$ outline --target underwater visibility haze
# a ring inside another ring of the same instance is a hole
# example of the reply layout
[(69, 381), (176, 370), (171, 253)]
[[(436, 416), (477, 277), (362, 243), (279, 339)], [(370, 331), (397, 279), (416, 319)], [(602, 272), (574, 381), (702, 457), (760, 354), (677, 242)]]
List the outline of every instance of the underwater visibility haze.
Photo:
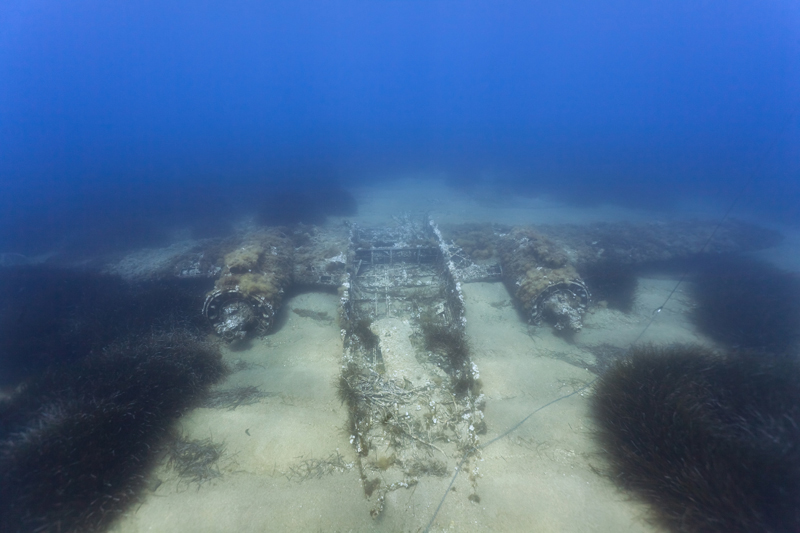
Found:
[(555, 196), (566, 201), (664, 207), (695, 199), (726, 204), (755, 172), (751, 208), (782, 222), (798, 223), (798, 155), (797, 96), (800, 91), (800, 17), (796, 3), (785, 1), (568, 2), (458, 1), (148, 2), (120, 5), (84, 0), (68, 3), (9, 1), (0, 8), (0, 163), (2, 214), (2, 249), (26, 254), (75, 241), (75, 246), (157, 237), (165, 225), (190, 225), (203, 236), (243, 211), (257, 211), (276, 192), (352, 186), (408, 175), (436, 175), (457, 188)]
[(558, 1), (484, 0), (100, 1), (5, 0), (0, 7), (0, 531), (570, 531), (627, 532), (800, 531), (800, 3), (788, 0)]

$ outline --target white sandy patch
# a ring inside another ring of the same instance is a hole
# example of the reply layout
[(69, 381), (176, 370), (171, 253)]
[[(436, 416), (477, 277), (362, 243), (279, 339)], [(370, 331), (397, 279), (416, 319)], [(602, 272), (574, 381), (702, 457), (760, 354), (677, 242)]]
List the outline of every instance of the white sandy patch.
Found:
[[(601, 464), (591, 438), (587, 406), (588, 390), (560, 401), (536, 413), (509, 435), (491, 444), (482, 451), (481, 476), (478, 493), (494, 531), (651, 531), (643, 520), (641, 507), (630, 502), (607, 481), (593, 472), (590, 466)], [(467, 307), (467, 333), (473, 347), (472, 359), (478, 365), (487, 398), (486, 419), (489, 430), (484, 439), (487, 443), (517, 424), (536, 409), (559, 397), (570, 393), (593, 379), (594, 374), (548, 355), (576, 349), (563, 339), (553, 336), (548, 328), (536, 328), (531, 336), (513, 306), (501, 304), (510, 301), (510, 296), (503, 285), (498, 283), (476, 283), (463, 286)]]
[(383, 318), (373, 322), (369, 328), (380, 338), (379, 345), (384, 364), (386, 376), (401, 383), (407, 380), (415, 387), (423, 385), (424, 381), (420, 365), (417, 361), (415, 355), (416, 349), (411, 342), (412, 327), (408, 321), (397, 318)]
[[(264, 341), (254, 341), (249, 349), (224, 354), (230, 364), (240, 360), (252, 365), (249, 369), (232, 374), (219, 388), (255, 385), (271, 395), (252, 405), (240, 406), (234, 410), (216, 409), (196, 409), (181, 419), (178, 427), (190, 439), (210, 438), (227, 446), (220, 464), (223, 476), (199, 486), (176, 480), (174, 474), (162, 466), (153, 473), (165, 482), (138, 507), (127, 513), (114, 530), (121, 532), (166, 531), (174, 532), (249, 531), (290, 531), (369, 530), (371, 524), (357, 469), (352, 467), (355, 457), (345, 429), (347, 414), (335, 395), (335, 383), (340, 371), (342, 348), (339, 330), (335, 323), (304, 318), (290, 311), (293, 307), (327, 312), (330, 317), (336, 317), (338, 298), (334, 295), (314, 293), (297, 296), (284, 304), (286, 318), (280, 329)], [(301, 472), (304, 460), (326, 460), (338, 452), (349, 467), (317, 478), (298, 480), (291, 476), (292, 467)]]

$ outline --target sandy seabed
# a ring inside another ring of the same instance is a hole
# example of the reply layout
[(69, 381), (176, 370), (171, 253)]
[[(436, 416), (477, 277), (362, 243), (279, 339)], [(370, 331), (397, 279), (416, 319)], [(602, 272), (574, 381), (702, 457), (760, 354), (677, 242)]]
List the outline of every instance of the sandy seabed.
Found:
[[(415, 486), (388, 492), (384, 513), (372, 519), (346, 427), (348, 412), (336, 397), (336, 383), (341, 372), (342, 336), (336, 320), (339, 297), (331, 293), (303, 293), (284, 301), (279, 322), (273, 333), (236, 350), (224, 349), (225, 360), (237, 370), (218, 389), (255, 385), (268, 395), (258, 402), (233, 409), (196, 409), (180, 419), (178, 429), (189, 439), (211, 439), (226, 446), (218, 465), (222, 476), (197, 485), (178, 478), (165, 462), (151, 473), (153, 489), (111, 529), (118, 533), (154, 531), (176, 532), (259, 531), (425, 531), (444, 496), (446, 497), (429, 531), (641, 532), (658, 530), (647, 520), (647, 509), (596, 471), (604, 465), (593, 438), (588, 406), (591, 387), (541, 409), (517, 429), (487, 446), (448, 490), (454, 471), (442, 477), (427, 477)], [(472, 283), (463, 285), (471, 359), (478, 367), (486, 399), (485, 416), (488, 432), (480, 438), (487, 444), (547, 403), (576, 391), (596, 377), (579, 362), (594, 360), (587, 347), (605, 343), (625, 349), (651, 323), (640, 340), (657, 343), (694, 342), (712, 345), (697, 333), (688, 318), (692, 302), (683, 284), (653, 321), (653, 311), (660, 307), (678, 280), (665, 277), (639, 278), (635, 304), (628, 314), (595, 305), (584, 318), (584, 329), (570, 342), (553, 334), (549, 327), (530, 327), (520, 317), (503, 283)], [(359, 215), (351, 220), (365, 226), (391, 223), (391, 214), (427, 213), (439, 223), (496, 222), (508, 224), (583, 223), (605, 220), (646, 220), (651, 214), (610, 208), (575, 209), (538, 199), (492, 198), (480, 202), (431, 181), (408, 180), (357, 192)]]

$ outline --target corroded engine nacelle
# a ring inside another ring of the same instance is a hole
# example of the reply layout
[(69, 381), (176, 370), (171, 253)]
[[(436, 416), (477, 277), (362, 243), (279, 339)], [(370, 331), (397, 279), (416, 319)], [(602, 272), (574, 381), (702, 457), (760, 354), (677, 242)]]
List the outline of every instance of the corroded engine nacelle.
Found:
[(269, 330), (274, 322), (275, 308), (271, 303), (261, 296), (257, 295), (246, 295), (237, 289), (227, 289), (223, 290), (215, 290), (207, 295), (203, 308), (203, 314), (213, 325), (217, 334), (224, 339), (230, 342), (244, 339), (249, 332), (260, 330)]
[(503, 269), (504, 279), (510, 291), (517, 299), (531, 323), (536, 324), (546, 321), (552, 324), (557, 331), (576, 332), (582, 328), (582, 317), (591, 299), (588, 289), (562, 249), (546, 237), (532, 228), (518, 227), (502, 237), (499, 247)]

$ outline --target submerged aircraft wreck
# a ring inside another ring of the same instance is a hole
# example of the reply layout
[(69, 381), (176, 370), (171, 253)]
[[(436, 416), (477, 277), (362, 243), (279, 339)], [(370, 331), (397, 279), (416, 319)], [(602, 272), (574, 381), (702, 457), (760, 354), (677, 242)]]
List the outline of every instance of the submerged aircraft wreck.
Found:
[(402, 216), (389, 227), (364, 228), (354, 224), (257, 228), (223, 240), (203, 241), (156, 252), (139, 252), (108, 268), (126, 278), (202, 277), (213, 283), (201, 310), (219, 337), (231, 343), (271, 332), (286, 292), (299, 288), (338, 291), (340, 299), (339, 322), (343, 346), (337, 394), (349, 413), (347, 425), (365, 495), (373, 518), (382, 515), (390, 492), (415, 486), (424, 476), (445, 476), (462, 461), (475, 489), (479, 476), (475, 460), (486, 427), (479, 369), (472, 361), (465, 331), (464, 301), (460, 284), (478, 281), (502, 281), (514, 298), (522, 320), (570, 336), (580, 330), (594, 290), (646, 264), (684, 260), (698, 255), (751, 251), (775, 244), (778, 234), (742, 222), (728, 221), (718, 227), (713, 223), (598, 224), (591, 226), (512, 227), (489, 224), (440, 227), (427, 217)]
[[(761, 494), (759, 487), (739, 498), (737, 479), (748, 479), (761, 457), (773, 456), (790, 471), (795, 461), (790, 452), (797, 426), (793, 418), (797, 362), (784, 355), (796, 353), (800, 286), (794, 274), (758, 264), (744, 253), (775, 245), (779, 234), (738, 221), (532, 226), (485, 224), (439, 225), (425, 216), (402, 216), (379, 228), (344, 222), (283, 227), (252, 226), (227, 238), (177, 243), (167, 248), (140, 250), (105, 266), (106, 272), (21, 265), (8, 267), (5, 287), (6, 367), (28, 381), (5, 398), (4, 523), (23, 524), (11, 530), (46, 529), (47, 524), (106, 524), (145, 490), (145, 467), (160, 456), (169, 430), (184, 412), (204, 406), (236, 406), (269, 395), (254, 385), (210, 391), (242, 360), (223, 361), (250, 341), (279, 329), (288, 297), (299, 291), (326, 291), (328, 310), (293, 309), (299, 316), (324, 316), (324, 355), (314, 383), (325, 386), (324, 396), (314, 396), (310, 408), (345, 406), (331, 421), (331, 442), (347, 446), (339, 430), (343, 424), (352, 452), (329, 459), (302, 459), (301, 467), (288, 466), (287, 481), (334, 471), (349, 471), (350, 481), (363, 489), (365, 515), (393, 520), (417, 490), (423, 494), (458, 486), (461, 504), (479, 503), (488, 483), (480, 487), (483, 447), (506, 436), (496, 427), (508, 423), (485, 415), (488, 407), (478, 361), (487, 365), (506, 361), (472, 352), (466, 333), (464, 284), (477, 281), (502, 282), (515, 302), (520, 321), (567, 338), (579, 335), (587, 312), (607, 306), (624, 310), (623, 293), (632, 301), (641, 273), (673, 271), (692, 281), (694, 324), (721, 345), (767, 348), (755, 358), (712, 357), (693, 347), (688, 356), (708, 359), (721, 372), (713, 382), (682, 364), (684, 348), (638, 349), (640, 366), (625, 364), (626, 350), (616, 345), (582, 346), (578, 337), (573, 344), (596, 359), (561, 359), (599, 377), (594, 407), (617, 472), (648, 484), (663, 502), (663, 479), (678, 479), (688, 497), (666, 507), (667, 518), (696, 503), (693, 477), (681, 478), (685, 463), (680, 456), (656, 456), (669, 478), (645, 465), (638, 453), (673, 431), (676, 418), (659, 407), (661, 434), (637, 416), (650, 405), (674, 404), (672, 411), (700, 405), (710, 420), (726, 410), (716, 391), (749, 401), (747, 425), (715, 425), (713, 442), (701, 424), (678, 427), (691, 442), (754, 443), (746, 458), (733, 451), (724, 470), (706, 471), (703, 483), (719, 474), (728, 488), (699, 506), (725, 517), (731, 493), (740, 500)], [(220, 444), (197, 440), (182, 443), (211, 457), (195, 479), (210, 479), (220, 455)], [(751, 374), (769, 380), (757, 390), (785, 391), (776, 396), (736, 392), (736, 387), (749, 387)], [(648, 369), (664, 368), (656, 354), (677, 369), (666, 382)], [(763, 487), (795, 486), (767, 474)], [(629, 449), (629, 426), (645, 445)], [(730, 325), (728, 330), (701, 329), (703, 316), (712, 325)], [(640, 388), (641, 374), (654, 380), (654, 387)], [(718, 454), (719, 444), (704, 445), (700, 452)], [(271, 371), (246, 376), (261, 384)], [(581, 382), (563, 400), (595, 382)], [(267, 404), (256, 417), (275, 414)], [(221, 354), (221, 343), (229, 343), (233, 351)], [(337, 326), (327, 313), (338, 308)], [(54, 482), (51, 471), (68, 472)], [(497, 392), (494, 377), (486, 395)]]
[[(631, 274), (638, 268), (689, 259), (696, 256), (749, 252), (773, 246), (780, 240), (778, 233), (731, 219), (719, 227), (709, 222), (639, 223), (601, 223), (592, 225), (528, 226), (511, 227), (492, 224), (465, 224), (439, 228), (432, 220), (401, 217), (392, 228), (364, 229), (348, 223), (338, 227), (300, 225), (293, 228), (259, 228), (227, 239), (203, 241), (163, 250), (132, 254), (107, 270), (128, 279), (187, 277), (214, 279), (214, 288), (207, 294), (202, 311), (219, 336), (230, 342), (269, 332), (286, 291), (295, 288), (345, 291), (349, 284), (358, 282), (362, 274), (377, 264), (444, 262), (455, 282), (503, 281), (514, 298), (523, 319), (534, 325), (549, 325), (559, 331), (576, 332), (582, 328), (581, 319), (601, 282)], [(392, 271), (384, 276), (408, 275)]]

